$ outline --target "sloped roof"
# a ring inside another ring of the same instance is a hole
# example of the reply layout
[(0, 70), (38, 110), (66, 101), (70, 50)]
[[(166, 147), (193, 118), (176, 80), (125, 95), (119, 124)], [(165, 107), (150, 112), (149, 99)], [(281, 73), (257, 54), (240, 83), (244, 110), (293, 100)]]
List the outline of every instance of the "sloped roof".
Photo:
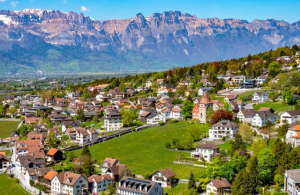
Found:
[(55, 155), (58, 150), (59, 149), (52, 148), (48, 151), (47, 155), (51, 156)]
[(205, 144), (207, 143), (203, 144), (197, 147), (197, 148), (204, 149), (218, 149), (219, 147), (213, 144)]
[(228, 179), (222, 178), (220, 179), (211, 180), (211, 181), (215, 187), (219, 189), (220, 188), (227, 188), (231, 187), (231, 184), (226, 180)]
[(173, 171), (167, 168), (166, 169), (162, 169), (157, 172), (159, 172), (167, 178), (175, 177), (176, 175)]
[(114, 180), (113, 179), (110, 175), (111, 174), (107, 174), (103, 175), (93, 175), (88, 178), (88, 180), (90, 183), (94, 181), (93, 180), (97, 182), (97, 183), (101, 183), (104, 179), (106, 179), (110, 181), (110, 180)]
[(290, 111), (287, 111), (288, 114), (292, 116), (300, 115), (300, 110), (294, 110)]

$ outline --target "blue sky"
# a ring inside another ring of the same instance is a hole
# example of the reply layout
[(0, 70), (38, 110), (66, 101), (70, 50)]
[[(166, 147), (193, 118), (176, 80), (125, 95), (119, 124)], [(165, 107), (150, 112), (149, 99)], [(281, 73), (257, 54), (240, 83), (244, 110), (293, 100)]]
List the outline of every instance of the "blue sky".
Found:
[(173, 11), (177, 10), (183, 13), (188, 13), (192, 15), (196, 14), (197, 17), (202, 18), (213, 18), (215, 17), (223, 19), (228, 18), (234, 18), (245, 19), (251, 22), (255, 19), (269, 19), (273, 18), (279, 20), (284, 20), (291, 23), (300, 20), (300, 15), (299, 10), (300, 4), (300, 0), (0, 0), (0, 10), (20, 10), (29, 8), (38, 9), (60, 10), (65, 12), (72, 11), (79, 13), (81, 12), (88, 16), (98, 20), (131, 18), (140, 12), (145, 16), (150, 16), (156, 12), (161, 13), (164, 11)]

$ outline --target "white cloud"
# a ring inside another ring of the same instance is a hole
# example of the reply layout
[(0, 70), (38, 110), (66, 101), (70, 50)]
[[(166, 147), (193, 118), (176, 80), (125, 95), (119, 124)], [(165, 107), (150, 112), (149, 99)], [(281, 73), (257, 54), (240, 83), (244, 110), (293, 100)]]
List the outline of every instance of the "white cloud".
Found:
[(0, 0), (0, 2), (5, 2), (7, 0)]
[(16, 7), (18, 3), (18, 1), (12, 1), (11, 4), (12, 7)]
[(90, 9), (86, 8), (88, 7), (82, 6), (81, 5), (81, 10), (84, 12), (90, 11)]
[(63, 0), (63, 2), (65, 5), (68, 1), (69, 0)]

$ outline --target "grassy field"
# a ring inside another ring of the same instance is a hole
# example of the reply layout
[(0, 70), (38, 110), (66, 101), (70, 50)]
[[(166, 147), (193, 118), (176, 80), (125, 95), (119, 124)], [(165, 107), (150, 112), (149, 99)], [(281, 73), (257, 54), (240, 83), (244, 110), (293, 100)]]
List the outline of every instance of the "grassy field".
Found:
[(92, 121), (88, 122), (84, 122), (82, 123), (86, 126), (84, 127), (91, 127), (92, 125), (92, 128), (97, 129), (101, 129), (101, 127), (104, 123), (102, 119), (100, 122), (90, 122)]
[(170, 188), (165, 188), (164, 191), (164, 193), (167, 193), (169, 195), (184, 195), (189, 194), (188, 185), (186, 184), (179, 184), (181, 183), (177, 184), (175, 187), (168, 189)]
[[(232, 144), (231, 145), (231, 140), (230, 140), (228, 141), (227, 141), (223, 144), (217, 145), (221, 148), (219, 149), (226, 150), (229, 152), (230, 152)], [(246, 146), (247, 150), (251, 151), (252, 149), (252, 145), (250, 144), (246, 144)]]
[(294, 106), (289, 105), (282, 102), (266, 102), (264, 103), (253, 105), (253, 108), (257, 110), (261, 107), (270, 107), (276, 112), (283, 112), (291, 110), (294, 110)]
[(1, 195), (31, 195), (17, 183), (6, 174), (0, 174), (0, 184), (1, 182), (0, 189)]
[[(177, 174), (177, 178), (183, 179), (184, 178), (188, 179), (191, 171), (195, 174), (195, 177), (203, 177), (205, 174), (205, 169), (197, 167), (173, 164), (176, 159), (176, 155), (181, 155), (186, 158), (190, 156), (190, 153), (181, 152), (167, 151), (165, 148), (165, 142), (171, 142), (174, 137), (180, 140), (184, 140), (186, 133), (186, 127), (191, 126), (196, 129), (197, 128), (201, 129), (201, 133), (207, 133), (209, 126), (204, 124), (191, 124), (184, 122), (178, 122), (180, 123), (170, 124), (163, 126), (151, 128), (125, 135), (103, 143), (88, 147), (99, 165), (107, 157), (114, 157), (131, 168), (134, 173), (139, 175), (150, 174), (162, 168), (170, 168)], [(75, 151), (76, 156), (80, 154), (81, 150)]]
[(14, 130), (16, 130), (20, 122), (16, 121), (0, 121), (0, 138), (8, 138)]

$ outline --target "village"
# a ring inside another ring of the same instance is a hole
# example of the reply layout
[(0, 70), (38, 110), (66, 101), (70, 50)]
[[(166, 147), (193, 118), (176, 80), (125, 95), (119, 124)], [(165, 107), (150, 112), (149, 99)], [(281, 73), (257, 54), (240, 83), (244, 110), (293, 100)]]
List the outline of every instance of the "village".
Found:
[[(289, 86), (281, 88), (282, 84), (292, 77), (287, 75), (299, 68), (300, 61), (298, 52), (292, 56), (283, 56), (271, 59), (283, 65), (278, 72), (283, 72), (270, 79), (271, 70), (263, 67), (257, 77), (241, 75), (236, 71), (227, 70), (224, 74), (215, 75), (213, 80), (211, 74), (201, 70), (196, 78), (190, 73), (180, 80), (176, 86), (170, 82), (174, 73), (169, 72), (166, 78), (157, 76), (145, 78), (141, 85), (136, 86), (131, 83), (104, 83), (87, 86), (80, 91), (61, 88), (58, 83), (53, 91), (41, 91), (35, 94), (16, 94), (4, 96), (2, 102), (7, 120), (18, 120), (18, 127), (7, 137), (1, 138), (0, 168), (1, 172), (6, 173), (17, 180), (25, 190), (32, 194), (155, 194), (160, 195), (173, 193), (164, 189), (176, 188), (179, 182), (189, 186), (190, 194), (234, 194), (233, 179), (224, 174), (220, 174), (212, 179), (213, 175), (207, 176), (205, 182), (196, 181), (192, 172), (190, 178), (178, 178), (178, 173), (169, 167), (162, 167), (146, 175), (135, 174), (131, 169), (132, 165), (121, 161), (118, 156), (109, 155), (100, 161), (95, 162), (89, 148), (117, 139), (142, 132), (152, 128), (167, 127), (172, 124), (186, 124), (207, 125), (207, 131), (200, 136), (196, 135), (184, 144), (166, 143), (166, 150), (182, 151), (188, 156), (186, 161), (177, 158), (177, 163), (181, 163), (181, 167), (188, 167), (190, 163), (208, 171), (217, 163), (215, 159), (227, 159), (227, 164), (240, 156), (259, 157), (265, 154), (254, 150), (255, 144), (264, 143), (266, 148), (287, 144), (298, 162), (299, 154), (296, 149), (300, 144), (300, 112), (299, 95), (294, 95)], [(262, 180), (266, 186), (278, 185), (278, 190), (290, 194), (300, 194), (299, 163), (274, 173), (280, 163), (276, 163), (268, 173), (273, 177)], [(228, 151), (220, 146), (230, 142), (232, 155), (223, 153)], [(80, 156), (65, 155), (76, 150), (81, 150)], [(282, 173), (282, 177), (276, 184), (272, 182), (273, 178)], [(64, 165), (66, 161), (74, 167), (56, 169)], [(260, 150), (271, 156), (278, 155), (269, 151)], [(244, 66), (255, 61), (250, 59)], [(271, 145), (269, 140), (277, 140)], [(280, 88), (275, 89), (280, 82)], [(242, 166), (246, 167), (247, 163)]]

